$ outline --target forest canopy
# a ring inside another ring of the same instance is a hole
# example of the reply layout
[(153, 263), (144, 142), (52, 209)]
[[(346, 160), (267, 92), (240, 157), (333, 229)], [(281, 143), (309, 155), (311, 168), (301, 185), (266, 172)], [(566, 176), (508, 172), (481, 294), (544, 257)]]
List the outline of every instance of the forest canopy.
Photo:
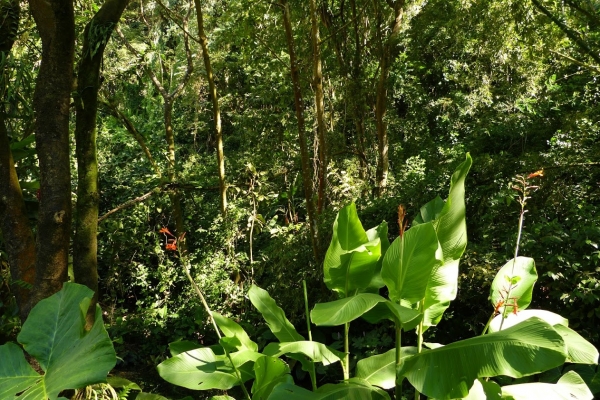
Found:
[[(360, 245), (372, 251), (376, 229), (381, 270), (387, 247), (408, 230), (426, 231), (436, 249), (441, 203), (428, 203), (437, 197), (450, 209), (458, 175), (463, 181), (465, 244), (453, 260), (458, 266), (455, 300), (440, 313), (438, 322), (420, 328), (420, 340), (446, 344), (486, 333), (494, 276), (510, 259), (534, 258), (537, 279), (530, 305), (568, 317), (570, 328), (598, 348), (600, 317), (600, 184), (600, 4), (595, 0), (309, 0), (305, 1), (207, 0), (0, 0), (0, 305), (0, 345), (14, 340), (34, 308), (71, 282), (87, 286), (91, 295), (86, 320), (88, 330), (97, 322), (96, 303), (101, 306), (103, 323), (119, 358), (115, 373), (151, 368), (152, 372), (133, 377), (160, 393), (180, 399), (188, 392), (173, 392), (153, 368), (175, 354), (168, 344), (179, 340), (214, 343), (230, 319), (262, 347), (275, 340), (253, 298), (264, 288), (300, 334), (308, 337), (303, 282), (309, 307), (358, 294), (334, 285), (329, 269), (339, 221), (353, 209), (364, 233)], [(313, 328), (315, 339), (353, 357), (338, 357), (345, 373), (364, 357), (385, 354), (395, 337), (394, 324), (369, 325), (361, 319), (349, 327), (353, 341), (343, 350), (343, 326)], [(395, 301), (404, 300), (391, 275), (374, 291)], [(300, 381), (312, 373), (329, 383), (340, 379), (320, 370), (310, 372), (297, 367)], [(424, 218), (422, 205), (436, 208), (435, 218)], [(415, 345), (417, 336), (404, 333), (401, 343)]]

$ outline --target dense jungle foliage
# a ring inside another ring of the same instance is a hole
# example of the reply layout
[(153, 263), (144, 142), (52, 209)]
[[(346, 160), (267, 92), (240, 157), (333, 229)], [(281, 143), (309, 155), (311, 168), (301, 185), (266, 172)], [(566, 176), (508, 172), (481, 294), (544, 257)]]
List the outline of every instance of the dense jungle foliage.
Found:
[[(9, 202), (11, 165), (16, 173), (39, 265), (59, 241), (66, 250), (46, 265), (64, 269), (71, 281), (84, 284), (85, 250), (97, 254), (97, 301), (118, 358), (113, 373), (169, 398), (205, 396), (161, 380), (155, 367), (175, 355), (168, 344), (182, 339), (210, 346), (219, 342), (209, 315), (186, 275), (186, 266), (211, 310), (238, 324), (260, 348), (277, 339), (247, 293), (257, 286), (267, 291), (301, 336), (308, 337), (302, 281), (306, 282), (309, 307), (339, 299), (325, 280), (324, 263), (341, 210), (353, 202), (362, 226), (369, 229), (387, 221), (386, 241), (393, 242), (406, 229), (398, 223), (398, 206), (403, 204), (409, 228), (424, 206), (437, 196), (447, 199), (452, 175), (470, 154), (473, 162), (465, 182), (466, 248), (460, 260), (457, 295), (437, 325), (421, 332), (424, 341), (446, 344), (481, 335), (494, 308), (489, 299), (492, 282), (501, 267), (518, 254), (534, 259), (538, 277), (529, 308), (549, 310), (569, 319), (569, 326), (594, 345), (600, 347), (600, 86), (600, 3), (594, 0), (312, 0), (308, 1), (48, 0), (58, 16), (62, 7), (74, 9), (73, 64), (67, 65), (69, 86), (64, 91), (68, 104), (49, 103), (43, 114), (42, 85), (48, 93), (58, 81), (45, 78), (44, 57), (48, 57), (43, 1), (0, 0), (1, 104), (0, 145), (0, 345), (17, 339), (25, 313), (18, 305), (23, 291), (43, 293), (27, 304), (27, 311), (53, 292), (15, 271), (12, 249), (26, 248)], [(389, 351), (396, 341), (394, 322), (387, 321), (374, 325), (356, 319), (349, 327), (349, 364)], [(87, 96), (97, 90), (97, 116), (93, 124), (97, 175), (86, 176), (85, 151), (80, 144), (80, 118), (92, 109)], [(60, 240), (45, 234), (48, 204), (63, 193), (73, 205), (73, 218)], [(50, 151), (41, 143), (50, 117), (62, 115), (70, 133), (64, 146)], [(312, 339), (344, 353), (344, 326), (312, 326)], [(86, 203), (98, 203), (98, 215), (92, 219), (94, 246), (80, 241)], [(526, 203), (522, 233), (518, 228), (521, 207), (518, 177), (538, 172)], [(315, 370), (319, 386), (342, 379), (342, 363)], [(295, 383), (310, 388), (311, 374), (290, 362)], [(123, 8), (112, 21), (95, 24), (97, 16), (117, 2)], [(49, 162), (64, 155), (66, 170), (48, 170)], [(417, 344), (417, 335), (404, 333), (401, 346)], [(85, 69), (86, 60), (97, 61), (98, 76)], [(97, 181), (99, 189), (87, 192), (82, 182)], [(239, 399), (245, 395), (239, 388), (227, 393)], [(54, 175), (67, 180), (53, 186)]]

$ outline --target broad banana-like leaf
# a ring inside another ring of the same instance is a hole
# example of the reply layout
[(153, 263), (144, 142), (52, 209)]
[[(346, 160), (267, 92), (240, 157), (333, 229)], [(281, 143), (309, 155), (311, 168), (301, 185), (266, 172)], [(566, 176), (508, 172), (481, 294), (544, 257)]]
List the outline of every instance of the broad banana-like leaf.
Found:
[(355, 204), (351, 203), (340, 210), (334, 223), (332, 239), (324, 260), (324, 281), (329, 289), (336, 292), (343, 298), (355, 293), (358, 290), (363, 290), (368, 288), (374, 278), (376, 283), (378, 261), (381, 256), (381, 239), (377, 234), (379, 230), (370, 231), (371, 240), (365, 231), (358, 217)]
[[(575, 364), (571, 364), (564, 367), (561, 372), (565, 372), (572, 371), (576, 372), (584, 381), (592, 393), (597, 397), (600, 392), (600, 371), (598, 371), (597, 365)], [(558, 379), (555, 379), (550, 381), (546, 380), (542, 381), (540, 378), (540, 381), (545, 382), (553, 382)]]
[(562, 337), (567, 348), (567, 362), (585, 364), (598, 364), (599, 352), (594, 346), (575, 331), (563, 325), (554, 325), (554, 328)]
[(381, 270), (384, 256), (388, 249), (390, 245), (388, 237), (388, 225), (386, 221), (382, 221), (382, 223), (378, 226), (369, 230), (366, 232), (369, 242), (371, 242), (379, 238), (381, 243), (381, 247), (380, 252), (381, 255), (377, 263), (373, 276), (369, 285), (366, 289), (368, 291), (372, 291), (376, 293), (379, 289), (386, 286), (381, 277)]
[(345, 353), (333, 349), (319, 342), (307, 341), (295, 341), (297, 342), (281, 343), (269, 343), (263, 350), (263, 354), (274, 357), (278, 357), (285, 354), (302, 354), (315, 362), (320, 362), (326, 365), (340, 361), (341, 359), (345, 357)]
[(388, 319), (394, 322), (397, 326), (401, 326), (404, 331), (409, 331), (415, 328), (421, 321), (423, 314), (417, 310), (400, 305), (388, 300), (382, 302), (377, 304), (370, 310), (362, 315), (363, 319), (373, 324), (385, 319)]
[(199, 348), (205, 347), (199, 344), (200, 343), (184, 340), (180, 340), (178, 341), (169, 343), (169, 349), (171, 356), (175, 356), (181, 353)]
[(517, 325), (502, 331), (460, 341), (432, 350), (426, 350), (405, 360), (397, 374), (407, 378), (416, 389), (428, 396), (440, 399), (462, 398), (467, 395), (475, 379), (503, 375), (516, 378), (537, 373), (558, 366), (565, 362), (567, 356), (563, 339), (549, 324), (537, 318), (531, 318)]
[[(567, 361), (572, 363), (587, 364), (597, 364), (599, 356), (598, 350), (589, 342), (576, 332), (568, 327), (568, 320), (557, 314), (544, 310), (534, 310), (528, 309), (515, 314), (509, 314), (505, 319), (502, 325), (503, 329), (513, 326), (532, 317), (540, 318), (552, 326), (561, 336), (565, 343), (567, 351)], [(489, 332), (493, 332), (498, 331), (502, 322), (502, 315), (500, 314), (494, 318), (490, 324)]]
[(539, 382), (513, 385), (502, 387), (502, 393), (503, 399), (512, 400), (545, 400), (549, 399), (556, 400), (591, 400), (595, 398), (581, 377), (573, 371), (569, 371), (559, 379), (556, 384), (542, 383)]
[(329, 268), (330, 278), (328, 287), (330, 287), (342, 297), (346, 297), (369, 288), (373, 279), (377, 279), (376, 274), (377, 263), (381, 256), (381, 244), (378, 238), (371, 242), (368, 242), (350, 252), (345, 253), (340, 256), (340, 264), (336, 267)]
[(95, 321), (90, 331), (85, 331), (85, 316), (93, 294), (90, 289), (82, 285), (71, 283), (65, 283), (61, 291), (41, 301), (32, 309), (17, 338), (27, 353), (37, 360), (44, 372), (41, 376), (28, 365), (22, 350), (11, 342), (0, 347), (0, 399), (11, 399), (54, 400), (62, 390), (79, 388), (106, 381), (106, 376), (116, 363), (116, 357), (112, 343), (104, 327), (100, 306), (96, 307)]
[(258, 351), (258, 345), (250, 339), (248, 335), (242, 327), (234, 321), (214, 311), (211, 313), (216, 323), (224, 334), (226, 338), (235, 339), (232, 341), (228, 341), (228, 344), (233, 345), (233, 348), (237, 350), (250, 350), (255, 352)]
[(267, 292), (255, 285), (252, 285), (248, 293), (250, 300), (255, 307), (262, 315), (270, 329), (277, 339), (281, 342), (303, 341), (304, 337), (298, 333), (294, 327), (287, 318), (284, 311), (280, 308)]
[(440, 261), (435, 255), (439, 245), (435, 231), (431, 222), (415, 226), (404, 232), (403, 236), (397, 238), (390, 246), (384, 257), (381, 276), (389, 291), (389, 296), (392, 301), (406, 300), (410, 303), (417, 303), (424, 298), (426, 289), (432, 270)]
[(252, 388), (252, 400), (266, 400), (269, 396), (276, 385), (280, 383), (293, 383), (293, 379), (290, 374), (290, 370), (286, 363), (280, 359), (267, 356), (264, 356), (255, 361), (254, 367), (255, 379)]
[(465, 161), (458, 166), (451, 178), (449, 195), (447, 200), (444, 204), (439, 197), (426, 205), (421, 209), (420, 222), (432, 221), (439, 242), (438, 259), (441, 253), (442, 262), (434, 266), (427, 286), (424, 303), (424, 310), (423, 324), (425, 329), (438, 324), (443, 314), (450, 304), (456, 297), (458, 284), (459, 261), (467, 245), (467, 236), (465, 216), (465, 180), (472, 164), (471, 156), (467, 153)]
[[(216, 355), (211, 348), (205, 347), (184, 352), (162, 362), (157, 368), (159, 375), (167, 382), (194, 390), (207, 390), (212, 389), (227, 390), (241, 383), (230, 360), (224, 355)], [(242, 382), (253, 378), (252, 363), (263, 355), (252, 351), (247, 350), (229, 354), (241, 374)]]
[(360, 317), (378, 304), (387, 300), (378, 294), (366, 293), (360, 293), (356, 295), (331, 302), (316, 304), (310, 314), (312, 322), (316, 325), (321, 326), (334, 326), (341, 325), (354, 320)]
[[(395, 387), (396, 373), (396, 349), (391, 349), (385, 353), (369, 357), (358, 361), (356, 368), (356, 377), (363, 379), (372, 385), (380, 387), (384, 389), (390, 389)], [(401, 347), (401, 361), (416, 354), (417, 354), (417, 347)]]
[(412, 225), (417, 225), (428, 222), (432, 222), (438, 219), (444, 207), (445, 201), (439, 196), (435, 196), (437, 197), (430, 201), (420, 208), (420, 212), (415, 218)]
[(157, 368), (159, 375), (167, 382), (193, 390), (203, 390), (214, 389), (227, 390), (241, 383), (229, 361), (225, 356), (218, 356), (209, 348), (200, 348), (181, 353), (176, 356), (166, 360), (159, 364)]
[(151, 393), (147, 393), (141, 392), (134, 398), (137, 400), (170, 400), (165, 397), (157, 394)]
[[(555, 313), (546, 310), (532, 309), (526, 309), (528, 310), (518, 311), (517, 314), (509, 313), (502, 324), (502, 328), (505, 329), (513, 326), (530, 318), (535, 317), (540, 318), (552, 326), (559, 325), (568, 326), (568, 320), (565, 318)], [(502, 321), (502, 315), (498, 314), (491, 322), (489, 328), (489, 332), (495, 332), (500, 330), (500, 325)]]
[(292, 384), (280, 384), (275, 387), (268, 399), (271, 400), (337, 400), (341, 399), (350, 400), (390, 400), (389, 394), (378, 388), (370, 385), (366, 382), (359, 379), (353, 378), (338, 384), (326, 384), (319, 388), (316, 392), (312, 392)]
[(499, 270), (492, 283), (489, 298), (493, 307), (497, 308), (500, 303), (499, 313), (506, 313), (514, 311), (516, 302), (517, 307), (517, 311), (526, 309), (531, 302), (533, 287), (537, 278), (534, 259), (520, 256), (515, 259), (510, 260)]
[(492, 381), (486, 381), (481, 379), (476, 379), (468, 394), (463, 400), (501, 400), (502, 397), (501, 388), (498, 384)]

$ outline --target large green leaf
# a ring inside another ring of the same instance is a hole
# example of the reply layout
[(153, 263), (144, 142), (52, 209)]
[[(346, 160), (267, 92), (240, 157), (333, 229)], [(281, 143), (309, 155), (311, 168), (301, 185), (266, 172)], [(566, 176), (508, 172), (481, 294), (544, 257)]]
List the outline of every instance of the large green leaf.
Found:
[(435, 254), (438, 248), (438, 240), (433, 226), (430, 222), (413, 227), (405, 232), (403, 236), (396, 239), (391, 245), (385, 255), (381, 273), (382, 278), (388, 288), (390, 299), (394, 301), (405, 300), (411, 303), (416, 303), (422, 300), (433, 268), (439, 261)]
[(441, 319), (443, 314), (450, 304), (457, 297), (459, 261), (467, 245), (467, 236), (465, 216), (465, 180), (472, 163), (471, 156), (467, 153), (465, 162), (461, 163), (452, 175), (448, 199), (444, 204), (439, 197), (435, 199), (422, 208), (420, 217), (422, 222), (432, 221), (439, 243), (442, 262), (434, 266), (427, 286), (424, 304), (424, 314), (423, 323), (425, 328), (437, 325)]
[[(518, 311), (517, 314), (509, 313), (502, 324), (503, 329), (509, 328), (530, 318), (535, 317), (543, 320), (552, 326), (559, 325), (568, 326), (568, 320), (565, 318), (555, 313), (546, 310), (530, 309)], [(489, 332), (495, 332), (499, 330), (503, 315), (499, 314), (491, 322), (489, 328)]]
[(12, 399), (18, 393), (22, 392), (36, 383), (40, 376), (29, 364), (25, 358), (21, 349), (15, 344), (10, 342), (0, 346), (0, 373), (0, 399)]
[(381, 256), (381, 244), (378, 238), (373, 241), (365, 244), (357, 248), (350, 252), (345, 253), (340, 256), (340, 265), (329, 268), (330, 280), (325, 282), (330, 289), (336, 291), (342, 297), (350, 296), (358, 291), (366, 289), (371, 285), (371, 281), (376, 277), (377, 267), (377, 263)]
[(359, 293), (357, 295), (326, 303), (318, 303), (310, 313), (311, 319), (314, 324), (320, 326), (334, 326), (341, 325), (354, 320), (360, 317), (381, 302), (385, 302), (386, 299), (376, 294), (366, 293)]
[(383, 226), (380, 230), (370, 230), (371, 239), (365, 231), (358, 217), (355, 204), (351, 203), (340, 210), (334, 223), (332, 239), (324, 260), (324, 281), (329, 289), (338, 293), (342, 297), (346, 297), (370, 286), (373, 279), (377, 282), (378, 262), (381, 256), (381, 240), (378, 234), (382, 232), (387, 233)]
[(176, 356), (166, 360), (159, 364), (157, 368), (159, 375), (167, 382), (194, 390), (202, 390), (215, 389), (226, 390), (241, 383), (229, 361), (224, 355), (217, 356), (210, 348), (200, 348), (181, 353)]
[(492, 381), (488, 381), (480, 379), (476, 379), (468, 394), (463, 400), (500, 400), (502, 395), (500, 386), (496, 383)]
[(85, 317), (93, 292), (85, 286), (72, 283), (65, 283), (61, 291), (39, 302), (32, 310), (17, 338), (27, 352), (37, 360), (45, 375), (40, 376), (28, 366), (22, 351), (14, 344), (0, 345), (0, 398), (11, 398), (22, 391), (18, 399), (55, 399), (62, 390), (79, 388), (89, 385), (106, 381), (106, 376), (116, 363), (116, 357), (112, 343), (104, 327), (100, 306), (96, 308), (95, 322), (90, 331), (85, 331)]
[(226, 337), (229, 338), (235, 339), (235, 342), (228, 342), (234, 344), (234, 348), (238, 350), (250, 350), (255, 352), (258, 351), (258, 345), (250, 339), (248, 335), (242, 327), (234, 321), (218, 313), (213, 311), (212, 315), (217, 325), (223, 332)]
[(179, 341), (169, 343), (169, 348), (171, 356), (175, 356), (181, 353), (195, 349), (205, 347), (196, 342), (181, 340)]
[[(598, 350), (589, 342), (576, 332), (568, 327), (568, 320), (557, 314), (544, 310), (529, 310), (519, 311), (516, 315), (511, 313), (507, 316), (502, 325), (504, 329), (508, 328), (528, 319), (535, 317), (542, 319), (553, 327), (561, 336), (565, 342), (567, 354), (567, 361), (572, 363), (589, 364), (597, 364), (599, 356)], [(498, 315), (491, 321), (489, 331), (492, 332), (498, 331), (502, 320), (502, 315)]]
[(362, 315), (363, 319), (373, 324), (377, 323), (384, 319), (388, 319), (394, 322), (397, 326), (401, 326), (404, 331), (408, 331), (413, 329), (421, 322), (422, 314), (417, 310), (403, 306), (387, 300), (384, 301), (379, 303), (370, 310)]
[(370, 229), (366, 232), (369, 242), (373, 241), (377, 238), (379, 238), (381, 243), (380, 253), (381, 255), (378, 261), (370, 283), (366, 290), (376, 292), (385, 285), (381, 277), (381, 270), (384, 256), (388, 249), (390, 245), (388, 237), (388, 225), (386, 221), (382, 221), (382, 223), (378, 226)]
[(269, 343), (263, 350), (263, 354), (274, 357), (278, 357), (285, 354), (301, 354), (307, 357), (314, 362), (320, 362), (326, 365), (339, 361), (345, 357), (345, 353), (333, 349), (319, 342), (307, 341), (295, 341), (297, 342), (281, 343)]
[(457, 342), (431, 350), (426, 350), (406, 360), (398, 371), (399, 375), (407, 378), (416, 389), (428, 396), (441, 399), (461, 398), (467, 395), (476, 378), (490, 377), (504, 375), (516, 378), (537, 373), (561, 365), (566, 359), (565, 347), (562, 337), (547, 323), (537, 318), (532, 318), (517, 325), (502, 331)]
[(557, 384), (542, 383), (538, 382), (513, 385), (502, 387), (502, 391), (503, 399), (518, 400), (545, 400), (549, 399), (556, 400), (591, 400), (595, 398), (581, 377), (573, 371), (569, 371), (558, 380)]
[(275, 387), (268, 399), (271, 400), (337, 400), (341, 399), (350, 400), (390, 400), (389, 394), (378, 388), (370, 385), (366, 382), (359, 379), (354, 378), (337, 384), (326, 384), (319, 388), (316, 392), (312, 392), (305, 389), (289, 383), (280, 384)]
[(575, 331), (563, 325), (558, 324), (552, 327), (561, 335), (567, 348), (567, 355), (568, 353), (567, 361), (572, 363), (591, 364), (598, 364), (599, 353), (595, 346), (589, 342)]
[(284, 312), (276, 303), (266, 291), (254, 285), (252, 285), (248, 293), (250, 300), (255, 307), (260, 312), (267, 323), (271, 331), (280, 342), (303, 341), (304, 337), (300, 335), (286, 317)]
[(493, 307), (496, 307), (502, 301), (503, 305), (499, 310), (502, 314), (514, 311), (514, 302), (516, 301), (518, 310), (523, 310), (527, 308), (531, 302), (534, 283), (537, 279), (537, 274), (534, 259), (520, 256), (515, 259), (510, 260), (499, 270), (492, 283), (489, 297)]
[(252, 387), (252, 400), (263, 400), (267, 399), (276, 385), (280, 383), (293, 383), (293, 380), (290, 374), (290, 370), (286, 363), (277, 358), (267, 356), (263, 356), (256, 361), (254, 365), (255, 380)]
[[(391, 349), (385, 353), (369, 357), (358, 361), (356, 368), (356, 377), (366, 380), (372, 385), (380, 387), (384, 389), (390, 389), (395, 386), (396, 374), (396, 349)], [(401, 361), (407, 358), (417, 354), (417, 347), (401, 347)]]

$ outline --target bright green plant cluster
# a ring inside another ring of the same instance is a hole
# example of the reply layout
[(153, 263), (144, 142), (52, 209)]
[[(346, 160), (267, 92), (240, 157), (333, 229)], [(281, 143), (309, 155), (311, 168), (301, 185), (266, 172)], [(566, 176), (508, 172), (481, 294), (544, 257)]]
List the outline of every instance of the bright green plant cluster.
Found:
[[(407, 380), (415, 389), (417, 399), (421, 394), (438, 399), (533, 399), (562, 398), (592, 399), (593, 395), (583, 379), (574, 371), (567, 372), (555, 383), (534, 382), (501, 386), (490, 377), (520, 378), (556, 368), (566, 363), (597, 364), (599, 351), (569, 327), (566, 319), (545, 310), (528, 310), (537, 273), (533, 259), (518, 256), (518, 243), (515, 250), (515, 257), (499, 270), (490, 291), (491, 317), (482, 335), (448, 344), (423, 343), (423, 333), (440, 322), (445, 311), (457, 295), (459, 262), (467, 243), (464, 195), (464, 182), (472, 163), (468, 154), (466, 159), (453, 174), (448, 199), (437, 198), (423, 206), (409, 230), (404, 209), (399, 207), (400, 236), (389, 244), (386, 222), (365, 232), (353, 203), (341, 209), (334, 224), (332, 240), (324, 261), (324, 280), (328, 288), (338, 294), (339, 299), (332, 302), (317, 304), (310, 313), (312, 324), (323, 326), (344, 326), (344, 352), (340, 352), (312, 340), (308, 321), (308, 340), (299, 334), (266, 291), (254, 286), (249, 291), (249, 299), (263, 316), (278, 342), (269, 344), (259, 353), (257, 345), (236, 322), (211, 311), (213, 324), (220, 338), (219, 345), (200, 348), (192, 342), (177, 342), (170, 344), (172, 357), (158, 366), (159, 374), (170, 383), (198, 390), (217, 389), (226, 390), (239, 385), (248, 399), (390, 399), (387, 390), (395, 389), (395, 398), (402, 399), (402, 381)], [(372, 324), (387, 319), (395, 324), (396, 346), (388, 352), (359, 360), (352, 377), (349, 360), (349, 323), (361, 317)], [(327, 365), (340, 362), (343, 368), (343, 382), (317, 387), (315, 363)], [(299, 362), (311, 377), (312, 391), (295, 385), (282, 355)], [(521, 216), (518, 227), (521, 233), (529, 185), (522, 177)], [(401, 333), (416, 330), (417, 346), (401, 347)], [(249, 392), (244, 384), (251, 380), (255, 380)]]
[(106, 381), (107, 374), (116, 365), (116, 355), (111, 341), (104, 327), (100, 306), (96, 306), (95, 323), (89, 331), (85, 331), (85, 315), (91, 301), (93, 292), (85, 286), (71, 283), (65, 283), (62, 290), (54, 295), (39, 302), (32, 310), (17, 339), (27, 353), (35, 359), (44, 373), (40, 375), (28, 362), (21, 348), (12, 342), (0, 346), (0, 399), (56, 400), (60, 392), (67, 389), (75, 389)]

